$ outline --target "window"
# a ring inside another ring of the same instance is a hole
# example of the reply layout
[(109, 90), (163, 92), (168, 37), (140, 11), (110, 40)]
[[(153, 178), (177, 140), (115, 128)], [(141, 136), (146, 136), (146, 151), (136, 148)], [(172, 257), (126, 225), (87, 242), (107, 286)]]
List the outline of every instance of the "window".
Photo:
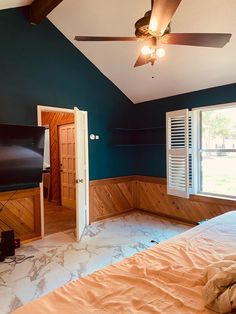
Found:
[(202, 193), (222, 195), (233, 197), (236, 197), (236, 106), (234, 107), (229, 107), (217, 109), (218, 108), (203, 110), (199, 110), (200, 119), (199, 120), (199, 136), (198, 155), (197, 153), (200, 173), (199, 174), (199, 192)]
[(236, 104), (221, 106), (214, 106), (196, 109), (191, 112), (186, 109), (167, 113), (167, 185), (169, 194), (188, 198), (190, 194), (205, 194), (210, 195), (232, 197), (236, 198)]

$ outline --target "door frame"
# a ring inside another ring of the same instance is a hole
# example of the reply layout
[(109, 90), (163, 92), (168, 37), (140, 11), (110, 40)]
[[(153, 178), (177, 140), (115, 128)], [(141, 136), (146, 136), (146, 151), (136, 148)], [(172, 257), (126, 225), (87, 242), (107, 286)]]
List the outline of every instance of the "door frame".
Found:
[[(89, 224), (89, 162), (88, 141), (88, 112), (86, 111), (81, 111), (85, 116), (85, 142), (86, 164), (86, 189), (85, 194), (86, 192), (87, 206), (87, 224)], [(56, 112), (73, 113), (75, 118), (75, 110), (66, 108), (47, 106), (41, 105), (37, 105), (37, 118), (38, 126), (42, 126), (42, 112)], [(43, 238), (45, 234), (44, 221), (44, 198), (43, 187), (43, 183), (40, 183), (40, 202), (41, 224), (41, 237)], [(76, 150), (75, 154), (79, 153)]]

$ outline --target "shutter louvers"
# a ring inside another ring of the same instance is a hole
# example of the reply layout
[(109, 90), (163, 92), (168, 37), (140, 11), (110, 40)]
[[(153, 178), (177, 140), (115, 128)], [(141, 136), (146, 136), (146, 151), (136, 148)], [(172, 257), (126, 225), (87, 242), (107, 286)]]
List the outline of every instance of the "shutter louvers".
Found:
[(189, 144), (188, 142), (189, 151), (188, 149), (189, 163), (189, 194), (193, 194), (194, 190), (194, 181), (193, 172), (194, 168), (193, 161), (193, 119), (192, 112), (189, 112), (188, 121), (188, 136)]
[(166, 113), (168, 114), (166, 116), (167, 144), (167, 194), (188, 198), (189, 196), (189, 152), (189, 136), (188, 109), (185, 109)]

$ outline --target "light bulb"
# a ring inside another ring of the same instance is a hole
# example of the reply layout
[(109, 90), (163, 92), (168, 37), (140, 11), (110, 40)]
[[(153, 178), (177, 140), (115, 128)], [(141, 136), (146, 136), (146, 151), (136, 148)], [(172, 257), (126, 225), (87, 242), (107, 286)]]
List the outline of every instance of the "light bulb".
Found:
[(145, 45), (145, 46), (142, 47), (141, 51), (143, 55), (148, 55), (154, 52), (154, 49), (150, 47)]
[(164, 57), (165, 56), (165, 52), (164, 48), (158, 48), (156, 51), (156, 55), (160, 58)]
[(154, 34), (157, 32), (158, 24), (157, 20), (153, 18), (152, 18), (149, 25), (149, 30)]

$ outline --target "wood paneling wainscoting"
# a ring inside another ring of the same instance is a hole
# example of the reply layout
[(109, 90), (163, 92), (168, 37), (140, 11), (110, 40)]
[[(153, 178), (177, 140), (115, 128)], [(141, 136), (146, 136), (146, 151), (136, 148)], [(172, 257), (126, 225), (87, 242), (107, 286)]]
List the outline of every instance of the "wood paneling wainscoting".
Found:
[(90, 222), (93, 222), (97, 220), (102, 219), (126, 212), (134, 208), (135, 188), (135, 183), (132, 177), (117, 177), (115, 178), (90, 181)]
[(167, 195), (166, 179), (162, 178), (138, 176), (136, 177), (137, 181), (137, 203), (138, 208), (147, 210), (158, 214), (162, 214), (186, 221), (196, 223), (204, 219), (208, 219), (224, 213), (228, 211), (236, 209), (236, 201), (212, 197), (208, 197), (199, 195), (197, 196), (193, 195), (188, 199)]
[(0, 192), (0, 232), (9, 230), (13, 229), (15, 232), (15, 237), (19, 238), (23, 241), (32, 239), (37, 238), (41, 236), (41, 226), (40, 203), (40, 192), (39, 188), (32, 188), (34, 189), (16, 190), (18, 191)]
[(167, 195), (166, 180), (165, 178), (138, 176), (131, 176), (127, 177), (123, 177), (90, 181), (90, 222), (91, 222), (128, 211), (134, 209), (138, 209), (147, 211), (151, 213), (172, 218), (188, 223), (195, 224), (201, 220), (208, 219), (232, 210), (236, 210), (236, 201), (212, 197), (201, 196), (201, 195), (192, 196), (188, 199)]
[[(138, 176), (131, 176), (127, 177), (121, 177), (108, 179), (96, 180), (90, 182), (90, 223), (102, 219), (120, 214), (136, 209), (144, 210), (150, 213), (176, 219), (188, 223), (195, 224), (201, 220), (211, 218), (232, 210), (236, 210), (236, 201), (218, 198), (202, 196), (200, 195), (192, 196), (188, 199), (171, 196), (166, 194), (166, 180), (162, 178)], [(39, 188), (5, 192), (0, 192), (0, 231), (14, 229), (16, 236), (23, 241), (33, 239), (41, 236), (40, 196), (40, 192)]]

